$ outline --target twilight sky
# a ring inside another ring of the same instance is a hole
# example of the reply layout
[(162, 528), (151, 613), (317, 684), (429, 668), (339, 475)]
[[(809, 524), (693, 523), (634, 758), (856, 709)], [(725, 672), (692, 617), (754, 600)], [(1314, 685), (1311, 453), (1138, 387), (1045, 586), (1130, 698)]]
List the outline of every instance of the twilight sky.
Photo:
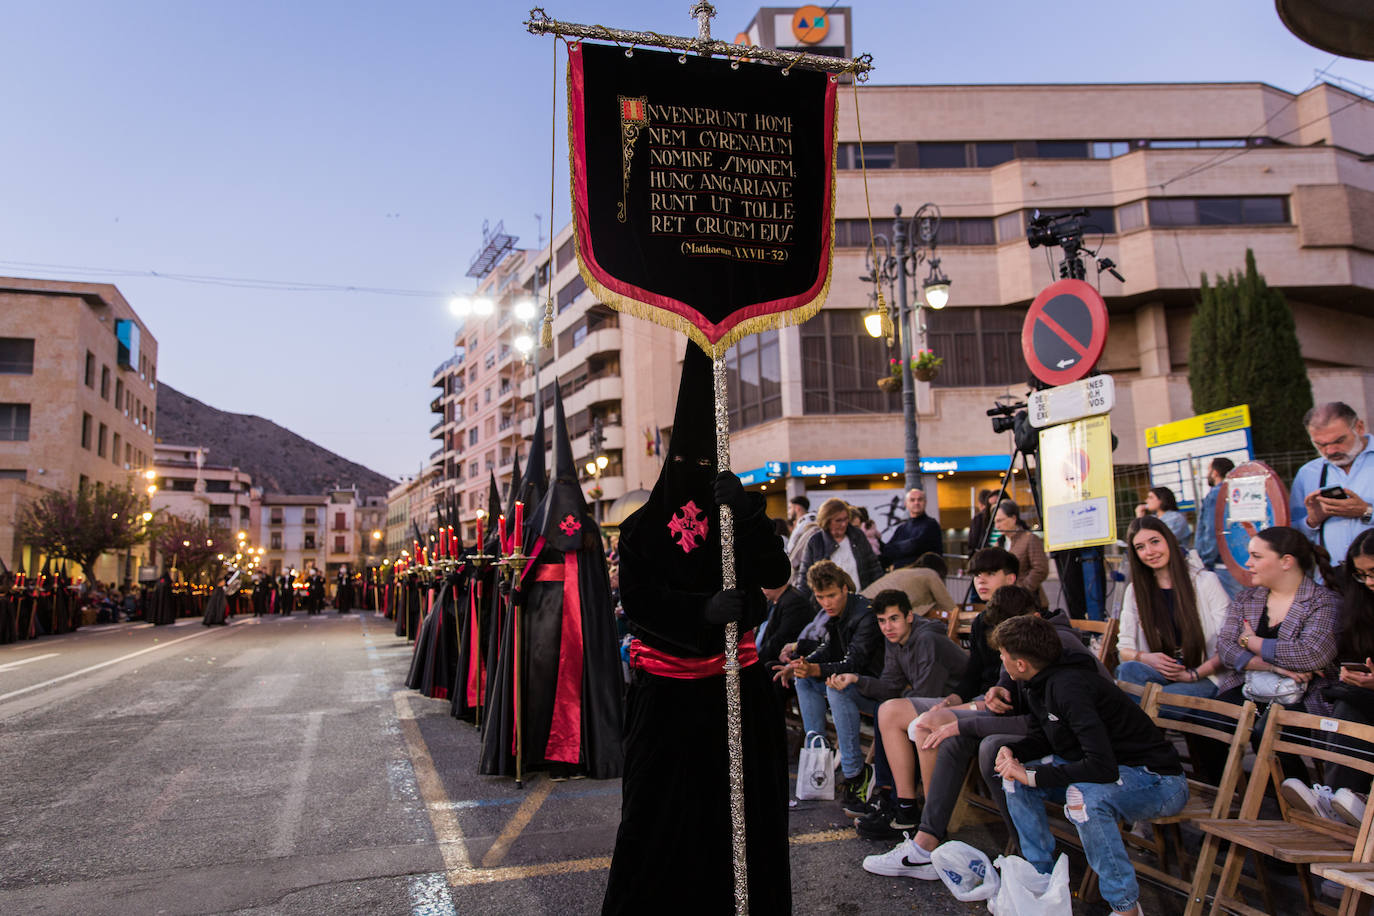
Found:
[[(214, 407), (266, 417), (390, 477), (417, 472), (431, 451), (430, 371), (451, 354), (454, 325), (446, 299), (474, 288), (464, 272), (480, 244), (482, 223), (500, 221), (528, 247), (549, 234), (551, 121), (559, 123), (554, 227), (569, 220), (562, 83), (553, 117), (553, 41), (525, 33), (528, 4), (469, 0), (333, 0), (8, 0), (0, 10), (8, 40), (0, 62), (0, 275), (115, 283), (159, 340), (159, 378)], [(1293, 92), (1313, 84), (1316, 70), (1374, 88), (1374, 63), (1333, 58), (1288, 34), (1268, 0), (1180, 0), (1087, 6), (1070, 16), (1048, 3), (976, 0), (955, 4), (913, 0), (852, 1), (855, 50), (875, 55), (874, 84), (1069, 82), (1263, 81)], [(685, 35), (695, 34), (689, 0), (568, 0), (545, 8), (552, 18)], [(752, 19), (756, 4), (716, 0), (715, 37), (730, 39)]]

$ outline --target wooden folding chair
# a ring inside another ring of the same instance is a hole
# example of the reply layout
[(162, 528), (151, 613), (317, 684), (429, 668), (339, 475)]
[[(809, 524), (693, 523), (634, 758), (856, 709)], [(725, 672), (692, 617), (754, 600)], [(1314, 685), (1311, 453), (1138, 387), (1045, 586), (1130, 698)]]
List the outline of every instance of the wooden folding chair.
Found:
[[(1253, 853), (1296, 865), (1308, 913), (1354, 913), (1358, 887), (1363, 889), (1368, 878), (1336, 868), (1321, 869), (1329, 878), (1347, 885), (1339, 910), (1316, 899), (1311, 882), (1311, 867), (1325, 863), (1364, 864), (1371, 860), (1371, 822), (1374, 818), (1374, 805), (1368, 806), (1359, 829), (1291, 808), (1280, 790), (1284, 777), (1278, 754), (1291, 754), (1349, 767), (1374, 777), (1374, 758), (1332, 747), (1328, 741), (1338, 735), (1374, 744), (1374, 727), (1282, 708), (1271, 704), (1255, 766), (1237, 818), (1201, 820), (1195, 824), (1212, 839), (1231, 842), (1210, 913), (1231, 912), (1259, 916), (1274, 909), (1261, 910), (1246, 904), (1237, 888), (1246, 856)], [(1199, 915), (1217, 851), (1216, 843), (1204, 844), (1187, 913)], [(1271, 784), (1278, 801), (1280, 819), (1261, 819), (1259, 815), (1267, 786)]]
[(985, 605), (980, 603), (973, 604), (959, 607), (949, 615), (948, 622), (947, 636), (964, 648), (968, 649), (970, 644), (972, 621), (985, 609)]
[(1102, 621), (1073, 619), (1071, 623), (1074, 629), (1082, 633), (1090, 634), (1089, 639), (1097, 644), (1094, 653), (1109, 671), (1115, 670), (1116, 644), (1119, 621), (1116, 617)]

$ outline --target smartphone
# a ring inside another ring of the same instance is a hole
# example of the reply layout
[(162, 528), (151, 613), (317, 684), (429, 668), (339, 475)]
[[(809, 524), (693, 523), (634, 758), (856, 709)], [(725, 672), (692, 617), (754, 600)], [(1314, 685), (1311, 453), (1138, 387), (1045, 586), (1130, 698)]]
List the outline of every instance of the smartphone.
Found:
[(1365, 674), (1370, 674), (1370, 669), (1367, 664), (1360, 662), (1341, 662), (1339, 667)]
[(1343, 499), (1347, 498), (1347, 494), (1341, 486), (1333, 486), (1319, 490), (1319, 495), (1324, 498), (1333, 499)]

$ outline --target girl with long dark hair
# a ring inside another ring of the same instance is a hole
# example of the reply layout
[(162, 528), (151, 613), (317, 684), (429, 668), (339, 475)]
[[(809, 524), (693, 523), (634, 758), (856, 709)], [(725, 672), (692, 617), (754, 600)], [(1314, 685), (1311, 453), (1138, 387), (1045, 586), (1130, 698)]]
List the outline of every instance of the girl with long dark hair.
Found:
[(1217, 576), (1181, 548), (1171, 528), (1159, 518), (1148, 516), (1133, 519), (1127, 534), (1131, 587), (1123, 601), (1117, 647), (1122, 661), (1116, 672), (1117, 679), (1138, 684), (1159, 683), (1168, 692), (1211, 698), (1217, 696), (1217, 676), (1224, 666), (1217, 653), (1217, 635), (1226, 617), (1230, 600)]

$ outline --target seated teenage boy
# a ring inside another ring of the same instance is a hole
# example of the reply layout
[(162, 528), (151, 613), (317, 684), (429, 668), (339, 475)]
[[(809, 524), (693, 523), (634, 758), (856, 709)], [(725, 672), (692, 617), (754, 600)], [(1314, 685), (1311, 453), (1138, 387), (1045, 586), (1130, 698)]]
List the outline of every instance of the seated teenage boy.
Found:
[[(826, 686), (840, 690), (855, 684), (864, 696), (881, 701), (897, 697), (916, 697), (945, 694), (963, 673), (968, 661), (968, 653), (947, 637), (945, 623), (916, 617), (908, 595), (903, 590), (891, 589), (876, 594), (872, 600), (879, 629), (886, 641), (884, 666), (881, 677), (874, 678), (852, 673), (831, 675)], [(867, 802), (868, 811), (886, 810), (890, 819), (895, 802), (893, 798), (893, 777), (886, 757), (881, 733), (875, 731), (874, 790)], [(895, 832), (888, 828), (883, 837), (895, 837)], [(906, 745), (907, 739), (904, 733), (899, 740)]]
[[(855, 682), (840, 688), (827, 685), (827, 680), (838, 673), (880, 677), (884, 663), (884, 642), (869, 600), (857, 594), (852, 578), (831, 560), (819, 560), (807, 570), (807, 583), (814, 597), (828, 617), (823, 640), (812, 652), (789, 662), (777, 674), (784, 686), (794, 678), (805, 731), (824, 734), (827, 703), (834, 720), (844, 782), (843, 805), (856, 816), (865, 812), (863, 783), (867, 774), (860, 743), (860, 712), (875, 713), (876, 701), (863, 695)], [(783, 648), (784, 656), (796, 649), (795, 645)]]
[(996, 763), (997, 775), (1014, 783), (1007, 790), (1006, 803), (1020, 839), (1022, 855), (1042, 873), (1051, 872), (1054, 840), (1048, 825), (1045, 801), (1065, 802), (1065, 814), (1077, 829), (1087, 860), (1098, 876), (1101, 895), (1116, 914), (1139, 914), (1139, 891), (1134, 869), (1125, 851), (1117, 821), (1131, 822), (1176, 814), (1188, 800), (1188, 785), (1174, 746), (1130, 697), (1111, 682), (1101, 678), (1090, 657), (1066, 654), (1055, 627), (1035, 614), (1003, 621), (991, 636), (1010, 677), (1022, 684), (1031, 719), (1026, 737), (999, 750)]

